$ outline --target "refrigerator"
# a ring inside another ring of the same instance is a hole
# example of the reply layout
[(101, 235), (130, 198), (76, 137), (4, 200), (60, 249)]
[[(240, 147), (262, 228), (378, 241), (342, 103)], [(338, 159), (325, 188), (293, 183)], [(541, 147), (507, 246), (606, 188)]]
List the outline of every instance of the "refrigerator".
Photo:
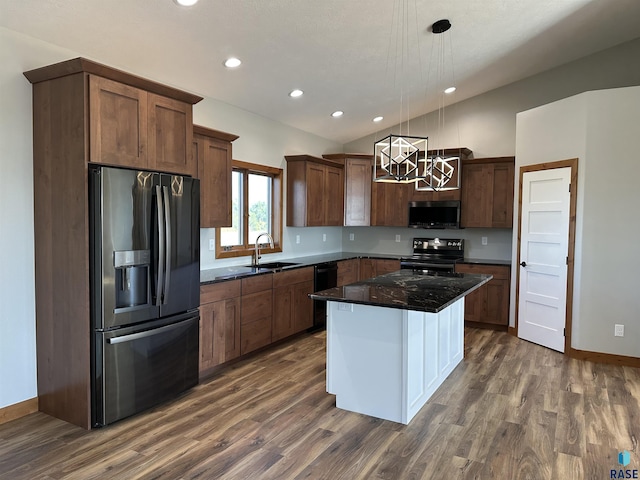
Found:
[(199, 180), (185, 176), (138, 170), (91, 165), (89, 169), (90, 203), (90, 274), (92, 341), (92, 426), (104, 426), (178, 396), (198, 383), (199, 343)]

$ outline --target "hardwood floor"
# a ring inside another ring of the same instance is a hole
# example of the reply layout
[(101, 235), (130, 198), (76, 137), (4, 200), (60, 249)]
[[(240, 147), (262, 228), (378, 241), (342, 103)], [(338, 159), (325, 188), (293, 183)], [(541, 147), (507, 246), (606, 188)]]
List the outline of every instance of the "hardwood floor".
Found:
[(234, 365), (175, 401), (102, 429), (86, 431), (38, 412), (0, 426), (0, 479), (303, 479), (495, 479), (610, 479), (610, 470), (618, 468), (617, 453), (625, 449), (632, 453), (629, 468), (640, 468), (640, 369), (579, 361), (499, 332), (466, 328), (464, 360), (408, 426), (336, 409), (334, 397), (325, 392), (325, 332), (302, 337)]

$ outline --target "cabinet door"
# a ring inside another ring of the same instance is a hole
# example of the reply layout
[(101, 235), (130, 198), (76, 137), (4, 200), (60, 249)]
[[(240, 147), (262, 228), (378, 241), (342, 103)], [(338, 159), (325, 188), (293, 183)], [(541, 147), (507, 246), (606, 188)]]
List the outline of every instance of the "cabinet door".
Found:
[(313, 302), (307, 295), (314, 292), (314, 281), (309, 281), (296, 284), (293, 287), (293, 296), (294, 302), (292, 311), (292, 315), (294, 319), (294, 333), (300, 332), (312, 327), (313, 325)]
[(148, 95), (145, 91), (107, 79), (91, 75), (89, 79), (89, 129), (90, 133), (89, 148), (90, 152), (89, 161), (99, 163), (144, 169), (148, 168), (147, 161), (147, 105)]
[(510, 266), (471, 264), (457, 264), (455, 270), (460, 273), (466, 273), (489, 274), (493, 275), (493, 279), (465, 297), (465, 320), (478, 323), (490, 325), (499, 325), (505, 327), (508, 325), (509, 294), (510, 284)]
[(515, 167), (514, 163), (501, 163), (493, 165), (492, 180), (493, 180), (492, 191), (491, 226), (497, 228), (511, 228), (513, 224), (514, 181)]
[(200, 307), (200, 372), (235, 358), (240, 355), (240, 307), (239, 298), (233, 298), (205, 304)]
[(241, 354), (245, 354), (271, 343), (272, 331), (272, 290), (268, 289), (260, 292), (241, 296)]
[(363, 258), (360, 261), (360, 265), (359, 280), (365, 280), (376, 276), (375, 262), (373, 259)]
[(149, 93), (148, 98), (148, 159), (149, 167), (156, 170), (169, 172), (196, 177), (198, 172), (192, 154), (192, 131), (193, 127), (192, 114), (192, 105), (173, 99)]
[(306, 169), (306, 185), (307, 193), (306, 197), (307, 219), (306, 226), (321, 226), (325, 225), (325, 207), (326, 201), (324, 187), (325, 189), (325, 166), (311, 162), (307, 162)]
[(466, 227), (489, 227), (491, 222), (490, 217), (491, 201), (493, 185), (491, 173), (491, 167), (485, 164), (476, 165), (468, 164), (464, 164), (462, 172), (462, 188), (461, 213), (461, 226)]
[(396, 271), (400, 269), (400, 260), (384, 259), (376, 259), (375, 262), (375, 275), (377, 276)]
[(324, 212), (325, 220), (324, 225), (335, 226), (342, 226), (344, 214), (344, 192), (343, 169), (329, 166), (325, 166), (324, 191)]
[(291, 286), (284, 286), (273, 289), (273, 306), (272, 329), (272, 341), (276, 341), (291, 335), (295, 332), (294, 317), (293, 312), (295, 300), (294, 299), (294, 288)]
[(201, 228), (225, 227), (231, 226), (232, 220), (231, 182), (232, 170), (232, 162), (231, 143), (205, 137), (201, 135), (194, 135), (194, 157), (198, 166), (198, 177), (201, 183), (200, 189), (201, 209)]
[(377, 226), (396, 226), (407, 227), (408, 223), (408, 194), (409, 190), (407, 184), (380, 182), (373, 182), (372, 189), (372, 205), (371, 224)]
[(359, 278), (359, 267), (360, 261), (357, 259), (350, 260), (344, 260), (337, 263), (338, 267), (337, 280), (337, 286), (342, 286), (357, 282)]
[(367, 159), (355, 159), (349, 158), (345, 160), (345, 187), (344, 226), (369, 226), (371, 222), (370, 218), (371, 210), (372, 161)]
[(505, 280), (493, 278), (490, 282), (486, 284), (487, 297), (486, 302), (486, 316), (484, 320), (487, 323), (506, 326), (508, 325), (509, 288), (509, 282)]

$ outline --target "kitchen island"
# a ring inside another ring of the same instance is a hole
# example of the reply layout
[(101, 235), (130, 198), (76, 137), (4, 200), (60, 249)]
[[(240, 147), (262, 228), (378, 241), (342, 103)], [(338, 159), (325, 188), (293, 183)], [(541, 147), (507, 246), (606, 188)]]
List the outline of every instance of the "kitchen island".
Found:
[(327, 392), (336, 396), (336, 407), (343, 409), (405, 424), (411, 420), (464, 357), (464, 296), (491, 280), (491, 275), (455, 274), (424, 275), (408, 269), (395, 272), (348, 285), (310, 294), (314, 300), (327, 301), (327, 349), (326, 384)]

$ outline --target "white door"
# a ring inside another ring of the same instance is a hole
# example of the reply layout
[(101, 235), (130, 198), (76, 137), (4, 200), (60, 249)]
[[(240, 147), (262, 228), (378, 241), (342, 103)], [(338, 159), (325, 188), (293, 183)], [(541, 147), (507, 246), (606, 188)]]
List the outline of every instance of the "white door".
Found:
[(571, 167), (525, 172), (523, 178), (521, 221), (520, 268), (518, 318), (518, 337), (558, 351), (564, 352), (564, 331), (566, 319), (567, 271), (570, 201), (570, 189)]

